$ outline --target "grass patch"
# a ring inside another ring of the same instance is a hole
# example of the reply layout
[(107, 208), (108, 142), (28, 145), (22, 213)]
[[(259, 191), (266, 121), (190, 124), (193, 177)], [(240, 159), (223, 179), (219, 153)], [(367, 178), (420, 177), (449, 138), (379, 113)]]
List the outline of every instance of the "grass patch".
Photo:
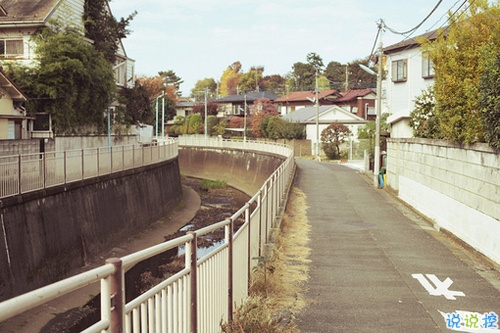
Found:
[(207, 191), (210, 189), (225, 188), (227, 185), (226, 181), (220, 180), (214, 180), (216, 181), (204, 179), (200, 182), (199, 188), (200, 186), (200, 189)]
[(222, 333), (263, 332), (292, 333), (300, 332), (294, 322), (294, 314), (298, 313), (307, 303), (303, 296), (303, 284), (308, 280), (310, 247), (308, 247), (310, 226), (307, 219), (306, 212), (307, 207), (304, 193), (293, 187), (289, 200), (287, 210), (282, 219), (281, 228), (272, 257), (257, 257), (251, 279), (250, 295), (244, 303), (233, 313), (233, 321), (229, 323), (221, 323)]

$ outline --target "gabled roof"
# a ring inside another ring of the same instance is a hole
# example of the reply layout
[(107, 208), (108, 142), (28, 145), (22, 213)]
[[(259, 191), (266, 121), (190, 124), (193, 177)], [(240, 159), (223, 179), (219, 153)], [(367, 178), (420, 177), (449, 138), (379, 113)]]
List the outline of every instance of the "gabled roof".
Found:
[[(314, 100), (315, 96), (315, 91), (298, 91), (296, 92), (292, 92), (275, 100), (275, 102), (279, 103), (294, 102), (310, 102), (308, 98), (309, 98)], [(337, 90), (333, 89), (334, 90), (329, 90), (319, 91), (318, 96), (319, 100), (326, 99), (334, 99), (340, 96)]]
[(41, 25), (45, 24), (59, 4), (61, 0), (10, 0), (2, 2), (2, 6), (7, 15), (5, 16), (0, 16), (0, 25), (13, 24), (24, 24)]
[(357, 89), (355, 90), (349, 90), (343, 93), (342, 94), (341, 92), (342, 96), (336, 99), (335, 103), (345, 102), (349, 102), (355, 100), (360, 97), (364, 97), (370, 94), (376, 94), (374, 90), (372, 89)]
[(4, 71), (2, 67), (0, 65), (0, 85), (9, 95), (12, 100), (17, 101), (27, 101), (27, 97), (18, 87), (7, 75)]
[[(328, 123), (328, 124), (338, 120), (339, 123), (350, 124), (364, 124), (368, 122), (362, 118), (361, 118), (356, 115), (346, 111), (336, 105), (329, 105), (327, 106), (320, 106), (318, 109), (318, 116), (319, 120), (318, 122), (323, 124)], [(283, 115), (282, 118), (289, 121), (294, 122), (298, 122), (302, 124), (315, 123), (316, 121), (316, 106), (307, 107), (301, 108), (289, 114)]]
[(257, 100), (263, 98), (270, 99), (268, 100), (274, 101), (280, 97), (276, 95), (271, 93), (265, 92), (248, 92), (248, 93), (241, 95), (232, 95), (221, 98), (216, 100), (217, 103), (242, 103), (246, 100), (247, 103), (252, 103)]
[(425, 38), (430, 40), (434, 40), (442, 33), (447, 35), (448, 31), (448, 27), (440, 28), (415, 37), (414, 38), (406, 39), (398, 43), (388, 46), (383, 49), (384, 54), (388, 54), (397, 52), (401, 50), (410, 49), (420, 47), (420, 45), (417, 41), (418, 38)]

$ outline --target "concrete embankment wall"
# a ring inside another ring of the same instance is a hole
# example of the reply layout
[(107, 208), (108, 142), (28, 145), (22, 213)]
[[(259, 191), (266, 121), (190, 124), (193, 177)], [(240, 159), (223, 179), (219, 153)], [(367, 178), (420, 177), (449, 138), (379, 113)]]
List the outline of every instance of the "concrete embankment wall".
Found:
[(217, 180), (225, 180), (227, 184), (236, 188), (251, 196), (257, 193), (267, 179), (279, 166), (283, 161), (284, 158), (276, 155), (260, 152), (204, 147), (179, 147), (179, 159), (180, 169), (182, 173), (188, 176), (204, 179)]
[(95, 178), (1, 200), (0, 214), (2, 233), (0, 237), (0, 301), (65, 278), (69, 272), (84, 265), (88, 259), (93, 257), (153, 223), (177, 206), (182, 197), (178, 159), (173, 159), (166, 162)]
[(440, 140), (418, 139), (389, 139), (387, 151), (387, 179), (388, 185), (398, 191), (399, 197), (431, 219), (440, 227), (449, 231), (494, 261), (500, 264), (500, 204), (500, 154), (484, 144), (477, 144), (466, 147)]

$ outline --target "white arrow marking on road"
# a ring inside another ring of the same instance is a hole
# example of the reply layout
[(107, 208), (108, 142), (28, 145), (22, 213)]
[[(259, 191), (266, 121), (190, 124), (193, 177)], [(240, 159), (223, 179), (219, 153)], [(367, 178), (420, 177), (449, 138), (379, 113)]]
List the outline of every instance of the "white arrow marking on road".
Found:
[[(458, 291), (447, 290), (453, 282), (448, 276), (442, 283), (434, 274), (426, 274), (427, 278), (422, 274), (412, 274), (412, 277), (418, 280), (422, 285), (429, 293), (430, 295), (437, 296), (444, 296), (450, 300), (456, 300), (455, 296), (465, 296), (464, 292)], [(432, 282), (435, 286), (435, 288), (429, 283)], [(427, 280), (429, 278), (430, 282)]]

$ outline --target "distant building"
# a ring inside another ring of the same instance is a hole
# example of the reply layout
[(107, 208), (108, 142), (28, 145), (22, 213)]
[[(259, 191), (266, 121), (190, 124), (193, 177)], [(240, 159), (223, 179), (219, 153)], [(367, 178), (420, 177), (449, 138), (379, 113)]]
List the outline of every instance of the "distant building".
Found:
[(246, 108), (248, 116), (249, 114), (250, 116), (251, 108), (256, 100), (263, 99), (267, 99), (273, 102), (280, 97), (272, 93), (264, 92), (249, 92), (241, 95), (232, 95), (217, 99), (214, 101), (220, 105), (220, 115), (227, 116), (239, 115), (243, 116)]
[[(314, 105), (316, 95), (314, 91), (298, 91), (296, 92), (292, 92), (275, 100), (275, 104), (277, 104), (279, 109), (279, 113), (283, 115), (291, 113), (301, 108)], [(334, 90), (326, 90), (318, 92), (319, 105), (332, 105), (336, 99), (342, 96), (337, 90), (333, 89)]]

